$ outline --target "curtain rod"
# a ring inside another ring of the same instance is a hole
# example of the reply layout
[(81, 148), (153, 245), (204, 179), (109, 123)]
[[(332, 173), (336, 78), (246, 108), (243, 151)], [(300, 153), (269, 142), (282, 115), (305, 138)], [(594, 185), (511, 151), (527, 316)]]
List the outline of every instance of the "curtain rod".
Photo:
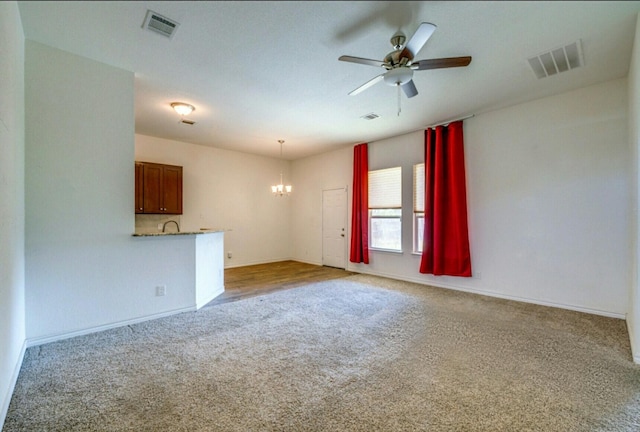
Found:
[[(418, 129), (407, 132), (405, 133), (411, 133), (443, 125), (447, 125), (453, 122), (465, 120), (471, 118), (475, 116), (474, 114), (471, 114), (466, 116), (455, 118), (454, 119), (443, 122), (438, 123), (428, 126), (422, 127)], [(354, 146), (359, 144), (368, 143), (368, 141), (360, 141), (353, 144), (351, 145)], [(381, 139), (385, 139), (387, 138), (383, 138)]]
[(466, 116), (457, 118), (450, 120), (442, 122), (427, 126), (423, 128), (426, 129), (449, 124), (454, 122), (468, 119), (474, 117), (474, 113)]

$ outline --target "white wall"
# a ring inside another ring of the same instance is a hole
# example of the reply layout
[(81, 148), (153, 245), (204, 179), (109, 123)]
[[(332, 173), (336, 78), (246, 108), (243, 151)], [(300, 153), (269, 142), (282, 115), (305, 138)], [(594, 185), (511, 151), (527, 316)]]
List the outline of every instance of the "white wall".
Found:
[[(338, 150), (297, 160), (292, 164), (292, 176), (295, 193), (292, 197), (292, 221), (293, 255), (296, 260), (322, 266), (322, 206), (323, 190), (337, 189), (346, 187), (349, 192), (352, 187), (352, 166), (353, 150), (352, 146)], [(350, 225), (350, 213), (351, 203), (350, 192), (349, 197), (347, 226)], [(347, 245), (350, 238), (346, 237)]]
[(17, 2), (0, 2), (0, 147), (0, 429), (4, 421), (24, 352), (25, 333), (24, 226), (24, 35), (18, 9)]
[[(134, 146), (133, 73), (106, 65), (27, 40), (25, 65), (26, 141), (26, 281), (27, 339), (33, 344), (138, 320), (151, 318), (195, 307), (194, 244), (192, 236), (134, 237)], [(156, 285), (167, 285), (167, 296), (155, 297)]]
[(637, 250), (640, 246), (639, 235), (639, 216), (640, 212), (638, 208), (640, 201), (639, 195), (640, 191), (638, 186), (640, 181), (639, 173), (640, 159), (640, 30), (640, 14), (636, 26), (636, 30), (628, 78), (629, 108), (629, 134), (631, 175), (630, 180), (631, 187), (630, 202), (631, 224), (631, 279), (629, 300), (630, 308), (627, 322), (630, 335), (631, 345), (635, 363), (640, 363), (640, 282), (638, 273), (640, 254)]
[[(411, 215), (407, 213), (403, 221), (403, 254), (371, 251), (369, 265), (349, 263), (349, 269), (423, 283), (624, 318), (628, 308), (628, 288), (630, 283), (629, 232), (629, 182), (627, 126), (627, 84), (625, 78), (477, 116), (464, 122), (470, 240), (474, 278), (423, 275), (419, 273), (419, 256), (411, 254)], [(403, 209), (411, 210), (411, 166), (423, 160), (423, 132), (419, 131), (369, 144), (369, 168), (373, 170), (394, 166), (403, 166)], [(309, 212), (296, 201), (293, 209), (296, 259), (304, 259), (303, 250), (313, 257), (321, 256), (321, 245), (315, 237), (299, 234)], [(313, 171), (343, 183), (345, 162), (335, 162), (344, 156), (351, 163), (352, 153), (339, 150), (335, 156), (325, 155), (313, 160)], [(321, 192), (319, 184), (311, 184), (301, 195), (317, 197)], [(294, 174), (305, 172), (311, 161), (304, 160), (293, 163)]]
[(194, 236), (196, 256), (194, 265), (196, 290), (195, 297), (196, 308), (201, 308), (216, 297), (224, 292), (224, 273), (223, 266), (224, 260), (223, 256), (224, 238), (225, 233), (220, 232)]
[(501, 294), (623, 317), (627, 311), (628, 288), (630, 279), (629, 236), (627, 109), (626, 79), (621, 79), (479, 116), (470, 120), (465, 131), (468, 147), (469, 194), (473, 235), (471, 239), (475, 270), (482, 272), (481, 288)]
[[(291, 197), (274, 197), (269, 187), (278, 180), (282, 170), (285, 182), (290, 178), (290, 162), (281, 160), (137, 134), (135, 138), (135, 160), (183, 166), (183, 214), (180, 218), (183, 231), (211, 228), (231, 229), (224, 236), (225, 258), (225, 268), (285, 260), (291, 258), (291, 234), (290, 219)], [(293, 196), (297, 195), (297, 185), (294, 184)], [(132, 156), (129, 163), (133, 168), (134, 160)], [(228, 251), (232, 251), (232, 259), (227, 256)], [(176, 127), (183, 127), (176, 122)]]

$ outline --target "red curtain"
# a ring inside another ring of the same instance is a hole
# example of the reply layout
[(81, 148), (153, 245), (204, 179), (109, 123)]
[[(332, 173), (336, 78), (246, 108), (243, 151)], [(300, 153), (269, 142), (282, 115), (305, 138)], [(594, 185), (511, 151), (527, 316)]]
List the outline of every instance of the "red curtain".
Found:
[(471, 277), (471, 262), (468, 236), (465, 171), (464, 161), (463, 128), (462, 121), (452, 122), (448, 127), (441, 126), (425, 130), (425, 196), (424, 237), (423, 250), (420, 267), (420, 273), (456, 276)]
[(369, 264), (368, 243), (368, 145), (365, 143), (354, 146), (353, 173), (352, 208), (351, 240), (350, 255), (350, 262)]

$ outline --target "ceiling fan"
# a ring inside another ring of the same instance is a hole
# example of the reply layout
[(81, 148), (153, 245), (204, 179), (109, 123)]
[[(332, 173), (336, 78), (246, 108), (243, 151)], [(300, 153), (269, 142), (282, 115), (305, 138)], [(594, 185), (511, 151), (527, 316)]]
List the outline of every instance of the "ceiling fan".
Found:
[[(391, 37), (390, 41), (394, 49), (382, 61), (344, 55), (339, 57), (340, 61), (350, 62), (379, 67), (383, 67), (387, 71), (370, 80), (349, 93), (349, 95), (356, 95), (381, 81), (398, 88), (398, 103), (400, 103), (400, 87), (408, 98), (416, 96), (418, 92), (412, 78), (415, 70), (425, 70), (467, 66), (471, 61), (471, 56), (418, 60), (414, 60), (415, 55), (420, 51), (437, 27), (431, 23), (423, 22), (405, 45), (406, 37), (400, 30)], [(400, 111), (399, 107), (398, 116)]]

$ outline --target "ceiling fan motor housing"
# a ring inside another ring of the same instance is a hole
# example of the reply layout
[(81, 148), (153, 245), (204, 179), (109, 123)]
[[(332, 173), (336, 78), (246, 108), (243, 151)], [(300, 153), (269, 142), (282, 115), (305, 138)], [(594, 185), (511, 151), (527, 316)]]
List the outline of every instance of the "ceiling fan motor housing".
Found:
[(390, 70), (384, 74), (384, 82), (389, 85), (394, 86), (399, 85), (403, 85), (412, 80), (413, 70), (408, 67), (399, 67)]
[(394, 34), (390, 40), (391, 44), (394, 48), (395, 50), (399, 50), (404, 46), (406, 39), (406, 37), (403, 33), (399, 31)]

